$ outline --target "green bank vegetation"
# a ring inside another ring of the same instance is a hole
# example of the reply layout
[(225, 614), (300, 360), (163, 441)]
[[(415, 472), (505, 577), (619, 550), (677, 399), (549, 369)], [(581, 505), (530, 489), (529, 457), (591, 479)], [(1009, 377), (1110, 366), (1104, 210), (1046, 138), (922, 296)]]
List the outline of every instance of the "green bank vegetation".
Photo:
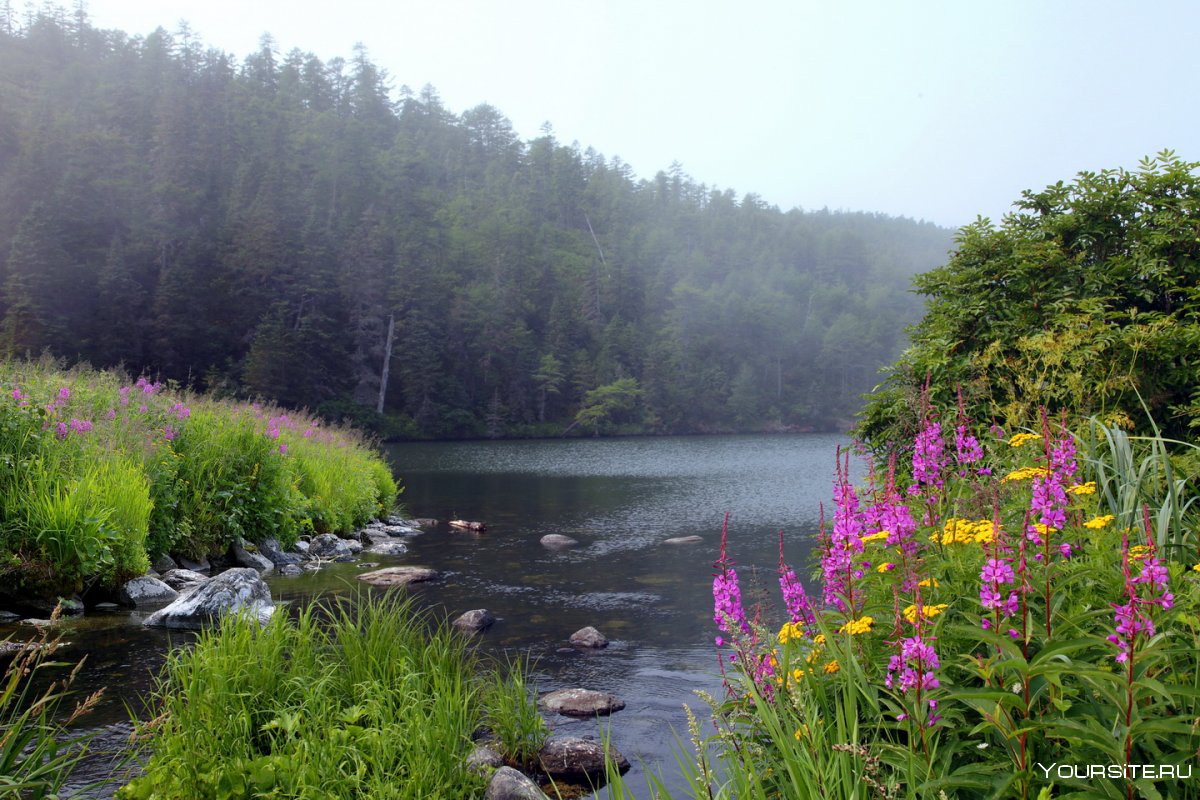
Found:
[(255, 543), (272, 536), (286, 547), (303, 534), (347, 531), (393, 509), (399, 491), (386, 463), (360, 435), (301, 413), (195, 395), (143, 378), (133, 381), (118, 373), (79, 369), (63, 370), (50, 361), (0, 363), (0, 579), (11, 591), (40, 596), (68, 595), (96, 586), (112, 588), (146, 571), (152, 559), (167, 552), (197, 557), (224, 551), (240, 537)]

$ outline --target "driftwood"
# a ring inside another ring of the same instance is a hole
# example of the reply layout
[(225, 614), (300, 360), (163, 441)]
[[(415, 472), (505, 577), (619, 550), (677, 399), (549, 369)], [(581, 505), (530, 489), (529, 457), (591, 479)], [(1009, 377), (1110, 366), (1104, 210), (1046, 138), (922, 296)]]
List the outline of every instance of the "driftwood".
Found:
[(450, 520), (449, 525), (453, 528), (475, 532), (482, 532), (486, 530), (485, 524), (477, 521), (457, 520)]

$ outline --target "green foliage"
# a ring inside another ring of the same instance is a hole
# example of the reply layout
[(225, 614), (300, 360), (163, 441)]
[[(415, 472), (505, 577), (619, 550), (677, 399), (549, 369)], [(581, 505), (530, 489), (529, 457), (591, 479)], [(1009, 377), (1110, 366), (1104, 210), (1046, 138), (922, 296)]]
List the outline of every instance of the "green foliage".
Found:
[[(194, 648), (176, 650), (170, 657), (155, 697), (159, 718), (142, 727), (147, 739), (145, 773), (118, 792), (125, 799), (293, 797), (374, 798), (478, 797), (484, 780), (462, 766), (484, 712), (475, 670), (479, 667), (462, 637), (444, 625), (429, 631), (428, 620), (393, 595), (341, 601), (328, 613), (309, 606), (294, 621), (279, 613), (265, 628), (233, 616), (199, 637)], [(513, 695), (513, 691), (488, 678), (489, 690)]]
[[(543, 135), (523, 142), (498, 109), (486, 106), (451, 113), (431, 88), (394, 97), (365, 53), (324, 62), (309, 52), (278, 53), (270, 40), (243, 60), (163, 31), (135, 39), (49, 8), (33, 8), (0, 36), (0, 355), (42, 353), (160, 375), (226, 396), (267, 397), (291, 406), (317, 408), (384, 437), (459, 437), (522, 434), (560, 435), (586, 404), (586, 393), (630, 377), (644, 389), (644, 411), (613, 430), (689, 432), (842, 425), (880, 366), (899, 355), (899, 331), (919, 315), (920, 302), (904, 291), (911, 275), (943, 261), (951, 233), (934, 225), (870, 214), (786, 211), (703, 184), (676, 166), (640, 180), (623, 161)], [(389, 319), (396, 323), (383, 418), (376, 414)]]
[(1097, 414), (1103, 421), (1152, 433), (1150, 419), (1158, 420), (1166, 435), (1182, 438), (1200, 426), (1200, 369), (1194, 354), (1200, 351), (1200, 241), (1195, 234), (1200, 221), (1200, 166), (1165, 151), (1132, 172), (1120, 169), (1080, 173), (1072, 184), (1058, 183), (1036, 193), (1028, 190), (998, 228), (984, 218), (958, 232), (956, 251), (946, 265), (916, 277), (915, 286), (928, 298), (926, 315), (911, 331), (912, 345), (891, 370), (886, 387), (870, 396), (859, 427), (860, 435), (874, 444), (909, 438), (914, 418), (910, 401), (928, 381), (936, 401), (948, 405), (960, 386), (971, 418), (1009, 423), (1032, 418), (1039, 407), (1065, 411), (1078, 419)]
[(516, 768), (529, 771), (538, 767), (538, 754), (549, 735), (549, 728), (531, 696), (526, 680), (529, 670), (527, 663), (519, 660), (509, 664), (505, 670), (495, 670), (485, 682), (482, 692), (482, 699), (487, 727), (495, 737), (501, 750)]
[(637, 414), (643, 393), (634, 378), (622, 378), (609, 384), (592, 389), (585, 394), (582, 407), (576, 415), (575, 424), (591, 430), (596, 434), (621, 423), (637, 422)]
[(29, 642), (18, 643), (6, 638), (4, 645), (25, 645), (11, 656), (0, 678), (0, 798), (20, 798), (24, 800), (54, 800), (86, 753), (90, 736), (71, 732), (71, 725), (94, 706), (99, 697), (99, 692), (77, 703), (73, 712), (64, 717), (62, 707), (79, 666), (64, 678), (54, 681), (40, 695), (34, 692), (33, 683), (48, 671), (65, 666), (51, 660), (61, 642), (44, 631)]

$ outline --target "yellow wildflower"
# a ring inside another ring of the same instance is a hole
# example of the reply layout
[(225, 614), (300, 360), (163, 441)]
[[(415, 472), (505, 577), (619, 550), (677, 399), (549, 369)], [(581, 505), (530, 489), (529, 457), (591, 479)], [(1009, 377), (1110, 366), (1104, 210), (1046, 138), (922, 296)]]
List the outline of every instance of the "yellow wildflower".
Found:
[(886, 562), (879, 565), (875, 570), (880, 573), (885, 573), (894, 569), (896, 565), (890, 562)]
[(1052, 528), (1040, 522), (1036, 522), (1031, 525), (1037, 532), (1040, 535), (1044, 537), (1059, 530), (1056, 528)]
[(840, 664), (835, 660), (833, 660), (824, 665), (823, 670), (826, 674), (833, 674), (837, 673), (840, 669)]
[(973, 542), (981, 544), (989, 544), (994, 541), (996, 529), (992, 520), (978, 520), (973, 525), (972, 530)]
[(1142, 560), (1150, 555), (1150, 548), (1145, 545), (1134, 545), (1129, 550), (1129, 558), (1132, 560)]
[(794, 734), (794, 736), (797, 741), (801, 740), (809, 735), (809, 726), (806, 724), (802, 724), (801, 727), (797, 728)]
[(1068, 487), (1066, 491), (1077, 496), (1094, 494), (1096, 491), (1096, 485), (1095, 481), (1090, 481), (1083, 484), (1079, 484)]
[(1195, 564), (1192, 568), (1193, 571), (1200, 572), (1200, 563)]
[(859, 618), (850, 620), (839, 629), (839, 633), (848, 633), (851, 635), (856, 635), (870, 632), (874, 621), (873, 617), (868, 616), (864, 616)]
[(861, 540), (864, 545), (886, 540), (890, 535), (890, 531), (882, 530), (863, 537)]
[(1002, 479), (1002, 482), (1019, 481), (1028, 480), (1037, 477), (1048, 477), (1051, 473), (1051, 469), (1044, 467), (1022, 467), (1010, 473)]
[(919, 582), (919, 587), (929, 587), (936, 588), (940, 586), (939, 582), (933, 578), (928, 578)]
[(1019, 447), (1029, 442), (1040, 440), (1040, 435), (1029, 433), (1018, 433), (1013, 435), (1009, 441), (1009, 445), (1014, 448)]
[(817, 634), (814, 638), (814, 643), (818, 646), (822, 646), (826, 643), (826, 638), (824, 634)]
[(779, 643), (784, 644), (788, 643), (789, 641), (800, 640), (804, 638), (804, 634), (802, 624), (795, 622), (788, 622), (781, 627), (778, 634), (778, 639)]
[(1113, 515), (1105, 515), (1096, 517), (1084, 523), (1084, 527), (1089, 529), (1098, 530), (1103, 528), (1110, 524), (1115, 518)]
[[(936, 605), (927, 605), (923, 606), (923, 614), (926, 619), (930, 619), (942, 613), (948, 606), (947, 604), (938, 604)], [(909, 605), (903, 610), (903, 614), (910, 624), (915, 624), (917, 615), (916, 605)]]

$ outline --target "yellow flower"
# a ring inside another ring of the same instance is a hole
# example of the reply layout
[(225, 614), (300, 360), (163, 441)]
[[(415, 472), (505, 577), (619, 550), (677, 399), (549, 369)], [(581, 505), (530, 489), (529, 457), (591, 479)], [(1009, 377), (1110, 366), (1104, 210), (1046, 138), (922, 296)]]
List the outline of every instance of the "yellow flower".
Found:
[(1096, 491), (1096, 485), (1095, 481), (1089, 481), (1089, 482), (1068, 487), (1066, 491), (1077, 496), (1094, 494)]
[(875, 570), (880, 573), (885, 573), (894, 569), (896, 565), (890, 562), (886, 562), (879, 565)]
[(809, 728), (807, 724), (802, 724), (801, 727), (797, 728), (794, 734), (795, 738), (798, 742), (809, 735)]
[(1013, 435), (1009, 441), (1009, 445), (1014, 448), (1019, 447), (1031, 441), (1037, 441), (1041, 438), (1039, 435), (1031, 433), (1019, 433), (1014, 435)]
[(859, 618), (851, 620), (846, 623), (839, 629), (839, 633), (848, 633), (851, 635), (856, 635), (870, 632), (874, 621), (873, 617), (868, 616), (864, 616)]
[(1098, 530), (1103, 528), (1110, 524), (1115, 518), (1113, 515), (1105, 515), (1096, 517), (1084, 523), (1084, 527), (1089, 529)]
[(778, 639), (779, 643), (784, 644), (794, 640), (800, 640), (804, 638), (803, 628), (800, 623), (794, 622), (788, 622), (781, 627), (778, 634)]
[(927, 587), (938, 588), (940, 585), (936, 579), (932, 578), (928, 578), (919, 582), (919, 587)]
[(1035, 477), (1048, 477), (1051, 473), (1051, 469), (1044, 467), (1022, 467), (1010, 473), (1001, 480), (1003, 482), (1029, 480)]
[(824, 665), (823, 670), (826, 674), (833, 674), (837, 673), (840, 669), (840, 664), (835, 660), (833, 660)]
[(1040, 522), (1036, 522), (1031, 525), (1037, 532), (1040, 535), (1044, 537), (1049, 535), (1050, 533), (1057, 532), (1058, 528), (1052, 528)]
[(886, 540), (890, 535), (890, 531), (882, 530), (863, 537), (861, 540), (864, 545)]
[(824, 634), (817, 634), (814, 638), (814, 643), (818, 646), (822, 646), (826, 643), (826, 638)]
[[(923, 611), (925, 619), (930, 619), (942, 613), (948, 606), (947, 604), (938, 604), (936, 605), (927, 605), (923, 606)], [(910, 624), (915, 624), (917, 615), (915, 605), (909, 605), (902, 612), (904, 616)]]
[(1195, 564), (1192, 568), (1193, 571), (1200, 572), (1200, 563)]
[(1132, 560), (1143, 560), (1151, 554), (1149, 546), (1141, 545), (1135, 545), (1129, 549), (1129, 558)]

